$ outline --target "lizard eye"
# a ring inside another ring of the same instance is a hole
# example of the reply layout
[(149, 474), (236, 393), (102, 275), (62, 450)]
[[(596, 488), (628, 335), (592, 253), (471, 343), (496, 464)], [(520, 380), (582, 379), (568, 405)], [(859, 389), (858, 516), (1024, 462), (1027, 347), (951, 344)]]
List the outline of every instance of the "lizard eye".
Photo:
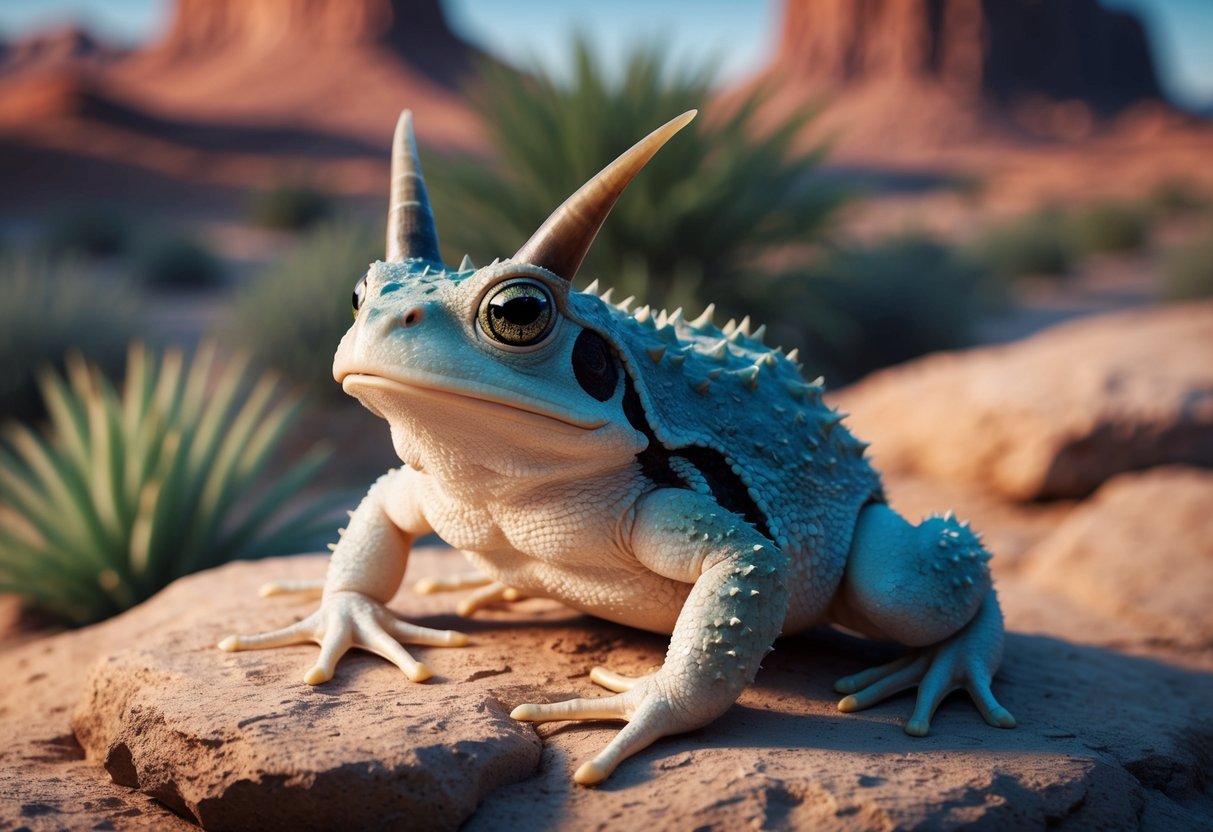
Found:
[(481, 329), (491, 340), (508, 347), (527, 347), (536, 345), (550, 333), (556, 320), (555, 305), (548, 288), (539, 281), (529, 278), (515, 278), (501, 283), (487, 294), (481, 304), (478, 317)]
[(352, 306), (353, 312), (355, 319), (365, 299), (367, 274), (365, 272), (357, 282), (352, 294)]

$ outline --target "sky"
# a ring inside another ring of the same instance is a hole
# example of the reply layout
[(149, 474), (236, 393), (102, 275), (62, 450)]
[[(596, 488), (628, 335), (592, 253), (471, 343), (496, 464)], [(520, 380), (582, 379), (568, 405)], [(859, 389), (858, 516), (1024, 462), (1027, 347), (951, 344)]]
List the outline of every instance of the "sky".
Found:
[[(761, 68), (776, 37), (781, 0), (613, 0), (609, 3), (571, 3), (551, 0), (444, 0), (452, 26), (467, 38), (508, 61), (525, 66), (541, 63), (559, 77), (566, 72), (569, 50), (545, 51), (545, 46), (566, 41), (575, 31), (590, 34), (608, 66), (620, 64), (629, 44), (661, 37), (672, 45), (674, 56), (717, 62), (720, 80), (732, 80)], [(1144, 17), (1155, 52), (1161, 81), (1175, 101), (1201, 110), (1213, 107), (1213, 0), (1101, 0), (1107, 7), (1134, 10)], [(0, 0), (0, 38), (9, 39), (58, 23), (77, 19), (103, 38), (132, 45), (153, 36), (167, 25), (172, 0)]]

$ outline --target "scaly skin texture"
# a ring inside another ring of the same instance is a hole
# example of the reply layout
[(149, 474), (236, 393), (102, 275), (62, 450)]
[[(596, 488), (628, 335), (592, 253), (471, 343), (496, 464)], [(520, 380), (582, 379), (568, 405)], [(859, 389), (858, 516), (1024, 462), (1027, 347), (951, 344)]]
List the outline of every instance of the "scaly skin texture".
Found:
[[(427, 255), (373, 264), (358, 285), (357, 318), (338, 349), (333, 373), (348, 392), (389, 423), (395, 449), (404, 463), (374, 484), (335, 548), (319, 611), (297, 624), (265, 635), (228, 637), (219, 646), (234, 651), (315, 641), (321, 653), (304, 678), (311, 685), (329, 680), (346, 650), (361, 646), (395, 663), (414, 682), (431, 675), (402, 644), (461, 646), (463, 634), (407, 625), (384, 607), (400, 585), (412, 540), (431, 531), (466, 553), (479, 571), (420, 587), (424, 591), (479, 587), (460, 612), (523, 596), (540, 594), (615, 622), (672, 635), (662, 669), (638, 680), (595, 667), (590, 679), (615, 693), (609, 697), (517, 706), (512, 715), (519, 720), (617, 719), (627, 723), (610, 744), (576, 771), (578, 783), (599, 784), (623, 760), (662, 736), (701, 727), (724, 713), (753, 678), (777, 636), (831, 623), (912, 648), (904, 659), (838, 681), (841, 711), (859, 710), (907, 688), (919, 687), (907, 733), (925, 735), (935, 708), (949, 691), (964, 687), (992, 726), (1011, 727), (1015, 721), (991, 694), (990, 683), (1001, 659), (1002, 622), (980, 538), (948, 516), (912, 526), (884, 505), (879, 478), (837, 413), (823, 404), (821, 382), (804, 382), (794, 356), (766, 347), (748, 320), (716, 328), (709, 309), (697, 319), (609, 302), (609, 292), (574, 291), (565, 277), (533, 263), (512, 260), (451, 271)], [(414, 219), (407, 234), (422, 237), (425, 251), (437, 250)], [(420, 175), (405, 171), (396, 180), (412, 184)], [(414, 193), (399, 205), (421, 204)]]

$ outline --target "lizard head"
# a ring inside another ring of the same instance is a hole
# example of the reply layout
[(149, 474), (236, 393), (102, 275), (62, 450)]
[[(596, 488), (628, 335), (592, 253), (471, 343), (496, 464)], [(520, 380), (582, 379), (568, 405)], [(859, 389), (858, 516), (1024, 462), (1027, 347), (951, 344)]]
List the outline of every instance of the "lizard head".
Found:
[(645, 446), (646, 438), (630, 425), (624, 413), (625, 373), (609, 342), (579, 313), (570, 284), (604, 219), (630, 180), (669, 137), (693, 118), (693, 111), (656, 130), (593, 178), (557, 209), (512, 258), (478, 269), (467, 259), (454, 271), (443, 264), (425, 185), (418, 164), (409, 111), (400, 117), (393, 149), (392, 184), (385, 260), (374, 263), (356, 283), (353, 299), (355, 321), (337, 349), (333, 371), (342, 388), (390, 423), (397, 452), (411, 466), (424, 469), (437, 459), (508, 457), (507, 448), (532, 459), (538, 454), (568, 458), (627, 458)]

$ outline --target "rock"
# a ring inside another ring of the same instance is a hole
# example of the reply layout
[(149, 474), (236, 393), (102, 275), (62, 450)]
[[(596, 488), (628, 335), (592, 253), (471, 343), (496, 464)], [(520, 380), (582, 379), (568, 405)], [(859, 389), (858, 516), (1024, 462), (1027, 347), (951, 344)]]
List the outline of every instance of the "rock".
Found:
[(1118, 640), (1173, 644), (1183, 648), (1213, 649), (1213, 500), (1213, 471), (1179, 468), (1161, 468), (1142, 473), (1121, 475), (1105, 484), (1026, 557), (1023, 574), (1037, 589), (1058, 596), (1093, 616), (1115, 622)]
[[(319, 575), (323, 556), (233, 564), (184, 579), (116, 620), (0, 651), (0, 671), (10, 683), (0, 690), (0, 828), (192, 828), (163, 805), (214, 828), (407, 825), (416, 828), (595, 828), (947, 828), (1210, 829), (1213, 810), (1204, 773), (1213, 762), (1213, 725), (1205, 706), (1213, 695), (1213, 665), (1193, 670), (1043, 636), (1011, 635), (995, 691), (1021, 722), (1015, 730), (990, 729), (962, 695), (945, 701), (927, 738), (910, 738), (900, 728), (912, 705), (908, 694), (858, 715), (836, 712), (832, 679), (891, 657), (888, 648), (832, 634), (781, 639), (756, 682), (728, 714), (699, 732), (663, 739), (622, 766), (600, 789), (577, 788), (570, 779), (577, 764), (607, 742), (619, 725), (510, 724), (506, 710), (518, 702), (602, 694), (586, 679), (590, 666), (606, 663), (624, 673), (644, 672), (662, 661), (666, 639), (575, 614), (551, 601), (535, 599), (461, 622), (448, 615), (458, 596), (417, 596), (403, 590), (393, 605), (428, 626), (462, 626), (474, 639), (467, 649), (416, 648), (437, 676), (417, 686), (375, 656), (355, 655), (344, 660), (334, 681), (311, 689), (299, 680), (316, 655), (314, 646), (226, 655), (211, 645), (222, 634), (280, 625), (309, 612), (315, 602), (255, 598), (255, 588), (266, 579)], [(414, 554), (408, 580), (463, 568), (462, 557), (450, 550), (426, 549)], [(73, 738), (68, 713), (77, 699), (73, 721), (89, 760)]]
[[(540, 743), (531, 728), (510, 719), (500, 691), (512, 689), (508, 655), (493, 645), (482, 651), (424, 650), (439, 677), (428, 685), (409, 684), (395, 667), (364, 653), (346, 658), (335, 681), (315, 688), (301, 681), (316, 652), (314, 647), (228, 654), (216, 649), (216, 641), (233, 632), (256, 632), (290, 624), (316, 607), (315, 599), (256, 602), (256, 587), (272, 576), (322, 577), (327, 557), (314, 557), (295, 564), (238, 564), (177, 583), (150, 603), (182, 609), (183, 617), (110, 654), (93, 668), (71, 724), (88, 757), (98, 760), (116, 783), (138, 789), (209, 829), (243, 829), (254, 816), (263, 828), (297, 829), (374, 828), (450, 829), (459, 825), (488, 791), (530, 775), (539, 761)], [(431, 624), (426, 606), (409, 601), (415, 622), (445, 627), (455, 623)]]
[[(758, 78), (741, 86), (741, 99), (764, 87), (772, 93), (776, 113), (819, 109), (825, 101), (818, 136), (843, 132), (837, 152), (880, 159), (912, 159), (936, 146), (954, 152), (974, 143), (1015, 144), (1027, 137), (1055, 142), (1084, 141), (1116, 127), (1119, 116), (1149, 111), (1175, 124), (1196, 123), (1164, 100), (1143, 25), (1131, 12), (1110, 10), (1094, 0), (1042, 3), (1030, 0), (787, 0), (777, 50)], [(937, 161), (950, 168), (947, 155), (933, 155)]]
[(1046, 96), (1051, 99), (1086, 102), (1103, 112), (1114, 112), (1138, 101), (1162, 98), (1148, 41), (1139, 19), (1130, 13), (1108, 9), (1094, 0), (1068, 0), (1062, 3), (1041, 3), (1030, 0), (998, 0), (979, 3), (965, 0), (787, 0), (776, 64), (787, 77), (805, 85), (838, 89), (839, 85), (880, 82), (905, 83), (915, 79), (938, 82), (957, 93), (1006, 104), (1025, 96)]
[(610, 739), (610, 727), (540, 728), (546, 746), (538, 776), (492, 793), (463, 829), (470, 831), (504, 828), (638, 828), (887, 830), (898, 829), (1211, 829), (1211, 807), (1203, 773), (1209, 765), (1213, 725), (1202, 703), (1213, 691), (1213, 676), (1040, 637), (1011, 635), (996, 692), (1021, 723), (1013, 731), (989, 728), (962, 695), (946, 701), (926, 738), (910, 738), (900, 728), (913, 704), (907, 695), (854, 716), (837, 713), (831, 680), (886, 657), (848, 640), (797, 638), (781, 641), (754, 685), (722, 719), (692, 734), (663, 739), (625, 765), (602, 788), (587, 791), (568, 782), (575, 765)]
[(837, 405), (854, 415), (847, 421), (854, 433), (872, 443), (872, 457), (881, 469), (911, 471), (958, 483), (976, 485), (1015, 500), (1083, 497), (1118, 473), (1171, 463), (1213, 466), (1213, 314), (1213, 303), (1200, 303), (1104, 315), (1068, 323), (1013, 344), (934, 355), (876, 373), (835, 395)]

